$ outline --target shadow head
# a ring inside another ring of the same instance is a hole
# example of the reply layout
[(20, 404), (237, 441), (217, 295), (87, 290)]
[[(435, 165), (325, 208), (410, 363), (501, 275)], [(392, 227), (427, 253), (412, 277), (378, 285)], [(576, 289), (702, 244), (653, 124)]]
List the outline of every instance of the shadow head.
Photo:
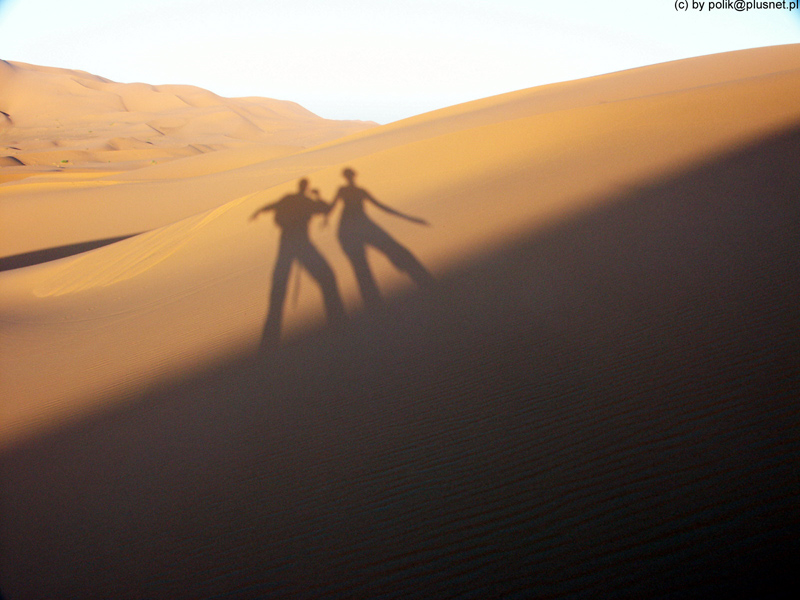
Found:
[(352, 183), (356, 175), (356, 173), (352, 168), (348, 167), (344, 169), (343, 168), (342, 174), (345, 179), (349, 182)]

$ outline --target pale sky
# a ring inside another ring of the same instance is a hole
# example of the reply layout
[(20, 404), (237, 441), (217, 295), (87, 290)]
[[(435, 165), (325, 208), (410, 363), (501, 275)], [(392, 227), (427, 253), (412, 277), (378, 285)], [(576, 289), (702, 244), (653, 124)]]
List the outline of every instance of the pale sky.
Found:
[(130, 3), (113, 0), (0, 0), (0, 59), (87, 71), (120, 82), (197, 85), (226, 97), (261, 96), (294, 101), (325, 118), (372, 120), (385, 123), (458, 103), (543, 84), (576, 79), (655, 63), (732, 50), (800, 42), (800, 10), (710, 10), (706, 1), (703, 9), (676, 10), (676, 0), (341, 0), (138, 0)]

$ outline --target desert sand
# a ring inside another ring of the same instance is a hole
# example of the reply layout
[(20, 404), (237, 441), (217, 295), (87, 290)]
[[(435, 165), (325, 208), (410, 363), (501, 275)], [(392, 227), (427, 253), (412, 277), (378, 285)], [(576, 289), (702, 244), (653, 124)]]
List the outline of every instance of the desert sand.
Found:
[[(41, 598), (712, 597), (745, 590), (761, 597), (780, 589), (797, 561), (800, 518), (797, 297), (800, 292), (800, 44), (706, 56), (489, 97), (386, 125), (325, 120), (290, 102), (257, 98), (227, 99), (193, 86), (122, 84), (82, 72), (0, 61), (0, 369), (2, 490), (0, 585), (8, 600)], [(333, 273), (346, 318), (329, 325), (317, 271), (291, 267), (278, 339), (263, 339), (281, 231), (272, 211), (252, 220), (255, 211), (295, 192), (302, 177), (329, 203), (344, 184), (345, 167), (378, 203), (424, 222), (409, 221), (367, 202), (370, 232), (395, 239), (436, 281), (425, 286), (372, 247), (366, 257), (383, 302), (366, 302), (346, 244), (359, 246), (357, 228), (339, 235), (342, 205), (310, 219), (309, 237)]]

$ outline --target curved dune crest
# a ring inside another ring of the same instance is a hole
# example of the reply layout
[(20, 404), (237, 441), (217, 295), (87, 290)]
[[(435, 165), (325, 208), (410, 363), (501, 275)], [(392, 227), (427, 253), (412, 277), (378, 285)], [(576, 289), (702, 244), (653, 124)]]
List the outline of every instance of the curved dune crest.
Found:
[(15, 166), (21, 166), (25, 164), (20, 160), (16, 157), (10, 156), (6, 156), (4, 157), (0, 157), (0, 166), (4, 167)]
[(32, 291), (35, 296), (41, 298), (77, 293), (99, 287), (107, 287), (141, 275), (160, 263), (168, 259), (195, 236), (199, 235), (208, 224), (238, 204), (248, 199), (247, 197), (234, 202), (229, 202), (209, 212), (186, 219), (171, 225), (124, 240), (103, 251), (88, 252), (76, 258), (63, 261), (41, 277), (41, 281)]
[(132, 83), (125, 86), (120, 94), (121, 98), (126, 110), (130, 112), (147, 112), (158, 113), (187, 108), (188, 104), (177, 96), (173, 94), (162, 92), (150, 85), (138, 83)]

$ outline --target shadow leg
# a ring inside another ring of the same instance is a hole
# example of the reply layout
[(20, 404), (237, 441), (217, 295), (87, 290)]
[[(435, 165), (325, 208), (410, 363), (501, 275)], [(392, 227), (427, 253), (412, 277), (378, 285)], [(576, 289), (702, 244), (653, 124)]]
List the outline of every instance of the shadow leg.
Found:
[(297, 257), (307, 270), (317, 282), (322, 292), (327, 316), (329, 324), (337, 324), (342, 322), (346, 316), (344, 306), (340, 296), (334, 272), (328, 263), (315, 247), (309, 242), (303, 253)]
[(435, 280), (431, 274), (411, 252), (394, 239), (387, 233), (376, 226), (371, 237), (370, 242), (375, 248), (384, 253), (393, 265), (399, 270), (408, 274), (415, 283), (421, 288), (429, 288), (434, 285)]
[(366, 257), (366, 245), (361, 241), (350, 238), (348, 239), (340, 239), (341, 244), (344, 251), (350, 261), (355, 273), (365, 307), (373, 307), (381, 304), (382, 301), (379, 290), (373, 276)]
[(280, 334), (283, 312), (283, 307), (286, 295), (289, 276), (294, 256), (290, 248), (282, 240), (272, 277), (272, 286), (270, 291), (269, 310), (263, 331), (261, 344), (262, 348), (276, 346), (280, 341)]

